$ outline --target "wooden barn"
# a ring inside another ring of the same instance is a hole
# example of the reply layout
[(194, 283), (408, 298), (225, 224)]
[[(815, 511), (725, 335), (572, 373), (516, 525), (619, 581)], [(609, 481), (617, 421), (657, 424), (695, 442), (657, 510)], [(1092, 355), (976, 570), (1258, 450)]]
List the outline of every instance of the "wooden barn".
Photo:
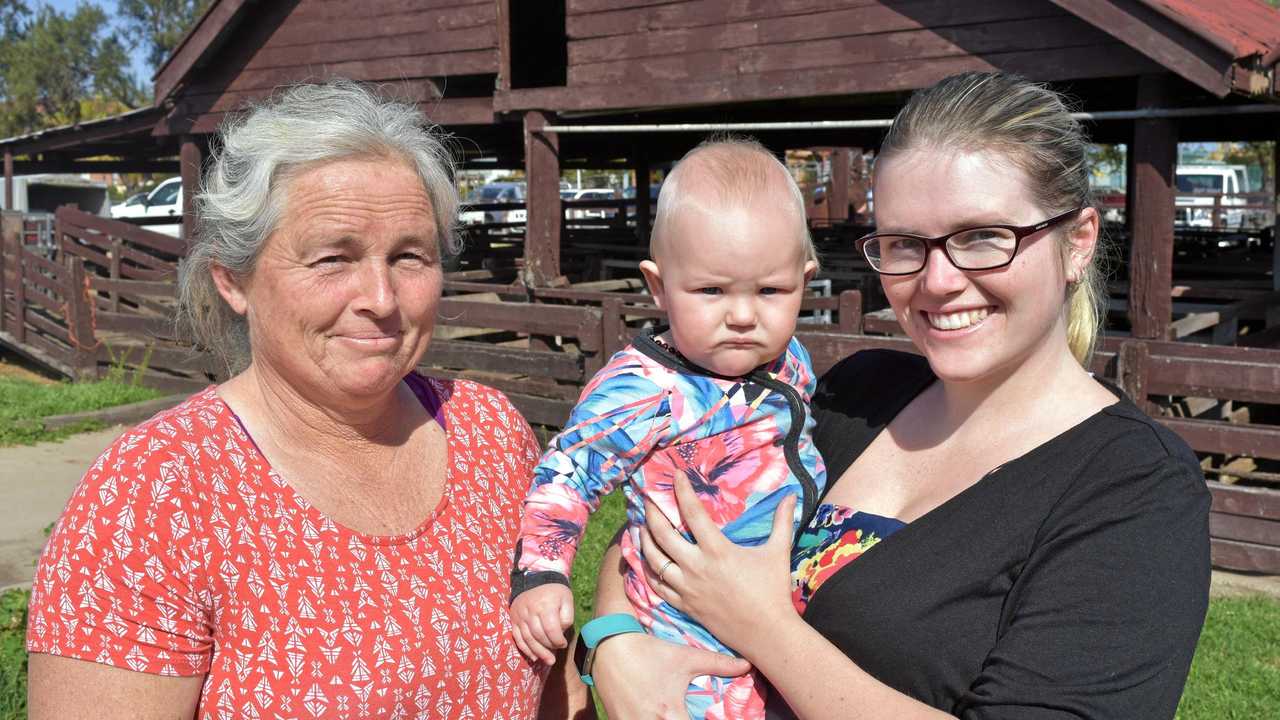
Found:
[[(1116, 211), (1127, 221), (1109, 231), (1119, 248), (1108, 335), (1094, 364), (1200, 452), (1214, 497), (1214, 558), (1222, 566), (1280, 574), (1280, 261), (1274, 247), (1275, 194), (1250, 196), (1249, 207), (1269, 216), (1268, 229), (1217, 228), (1222, 196), (1215, 199), (1212, 227), (1177, 226), (1175, 171), (1179, 141), (1280, 141), (1280, 11), (1253, 0), (1070, 0), (369, 0), (216, 0), (155, 76), (155, 106), (114, 118), (2, 141), (6, 178), (32, 171), (180, 170), (188, 202), (212, 134), (228, 114), (282, 85), (339, 76), (385, 85), (455, 136), (460, 166), (523, 170), (528, 200), (491, 209), (525, 209), (528, 220), (467, 226), (468, 249), (447, 280), (443, 327), (424, 361), (437, 373), (476, 376), (507, 391), (533, 423), (559, 424), (584, 380), (641, 326), (663, 318), (641, 290), (634, 267), (647, 251), (651, 171), (669, 164), (714, 130), (754, 135), (775, 151), (814, 150), (830, 167), (814, 232), (824, 256), (823, 294), (806, 299), (806, 341), (822, 367), (864, 346), (912, 348), (878, 295), (876, 277), (851, 247), (870, 219), (859, 212), (863, 163), (910, 92), (959, 71), (996, 69), (1047, 82), (1073, 96), (1095, 140), (1127, 146), (1127, 188)], [(123, 357), (146, 358), (152, 381), (180, 389), (219, 373), (171, 338), (172, 272), (186, 245), (142, 228), (66, 209), (58, 211), (52, 251), (38, 252), (30, 220), (6, 215), (0, 284), (0, 342), (71, 375), (92, 375)], [(634, 171), (635, 199), (561, 202), (561, 174), (576, 167)]]

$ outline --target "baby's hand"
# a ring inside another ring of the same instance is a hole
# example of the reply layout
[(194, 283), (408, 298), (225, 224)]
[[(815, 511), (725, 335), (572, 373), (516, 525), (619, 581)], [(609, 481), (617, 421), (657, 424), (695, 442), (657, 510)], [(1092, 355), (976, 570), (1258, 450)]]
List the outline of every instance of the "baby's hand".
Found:
[(517, 646), (526, 657), (552, 665), (555, 661), (554, 649), (566, 648), (568, 643), (564, 631), (573, 624), (574, 611), (572, 592), (567, 586), (556, 583), (548, 583), (523, 592), (514, 599), (511, 606), (512, 627)]

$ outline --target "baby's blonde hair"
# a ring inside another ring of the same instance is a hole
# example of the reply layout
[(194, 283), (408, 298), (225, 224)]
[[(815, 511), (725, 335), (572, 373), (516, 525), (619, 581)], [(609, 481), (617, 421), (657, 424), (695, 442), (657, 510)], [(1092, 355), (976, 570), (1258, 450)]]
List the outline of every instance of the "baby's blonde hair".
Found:
[(760, 207), (763, 200), (766, 208), (777, 183), (781, 183), (788, 193), (780, 209), (793, 211), (797, 225), (796, 230), (803, 243), (806, 261), (818, 262), (817, 254), (809, 232), (803, 195), (787, 168), (769, 150), (752, 138), (729, 136), (716, 136), (700, 144), (683, 157), (666, 177), (659, 193), (650, 246), (650, 254), (656, 259), (669, 234), (673, 217), (692, 195), (700, 191), (708, 199), (722, 207)]

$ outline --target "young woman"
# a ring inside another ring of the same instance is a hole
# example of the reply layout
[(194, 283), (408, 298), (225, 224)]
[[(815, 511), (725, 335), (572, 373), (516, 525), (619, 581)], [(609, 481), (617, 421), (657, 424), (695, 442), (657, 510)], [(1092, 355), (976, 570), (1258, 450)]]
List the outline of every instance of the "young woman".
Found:
[[(770, 543), (756, 548), (738, 548), (718, 535), (688, 482), (676, 482), (682, 516), (698, 542), (689, 543), (653, 512), (643, 548), (658, 593), (735, 649), (773, 684), (773, 716), (811, 718), (1172, 718), (1206, 611), (1209, 579), (1208, 494), (1194, 456), (1185, 444), (1085, 369), (1097, 334), (1103, 285), (1097, 268), (1100, 217), (1091, 204), (1083, 133), (1056, 93), (1009, 75), (971, 73), (952, 77), (916, 94), (896, 119), (879, 156), (875, 177), (877, 232), (859, 241), (903, 327), (924, 357), (881, 351), (857, 353), (826, 373), (814, 398), (815, 440), (834, 481), (808, 526), (793, 540), (783, 505)], [(689, 675), (746, 671), (747, 663), (630, 634), (611, 637), (596, 646), (593, 678), (612, 719), (677, 715)], [(615, 567), (607, 557), (597, 614), (625, 611)]]

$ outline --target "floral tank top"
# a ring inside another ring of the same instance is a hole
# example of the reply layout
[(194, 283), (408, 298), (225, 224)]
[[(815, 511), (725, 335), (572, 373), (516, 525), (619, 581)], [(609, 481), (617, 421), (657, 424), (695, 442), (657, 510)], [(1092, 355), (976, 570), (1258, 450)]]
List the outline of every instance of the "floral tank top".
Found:
[(802, 616), (814, 592), (830, 577), (885, 538), (906, 525), (900, 520), (855, 510), (834, 504), (824, 503), (817, 508), (814, 518), (797, 539), (792, 554), (793, 603)]

